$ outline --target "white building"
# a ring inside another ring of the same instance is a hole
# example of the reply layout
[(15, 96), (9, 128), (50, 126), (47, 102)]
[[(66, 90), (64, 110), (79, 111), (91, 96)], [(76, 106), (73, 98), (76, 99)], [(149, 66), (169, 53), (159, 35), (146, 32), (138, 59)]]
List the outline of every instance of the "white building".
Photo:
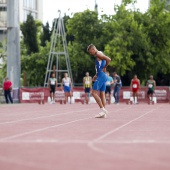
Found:
[[(43, 22), (43, 0), (19, 0), (19, 11), (20, 15), (19, 18), (21, 23), (25, 21), (26, 21), (27, 17), (28, 14), (31, 13), (35, 20), (39, 20)], [(2, 44), (5, 40), (7, 36), (7, 0), (0, 0), (0, 48), (4, 48), (2, 46)], [(0, 59), (0, 66), (2, 62), (2, 59)]]
[(27, 16), (31, 11), (31, 13), (34, 18), (34, 19), (38, 20), (43, 21), (43, 0), (19, 0), (20, 2), (20, 22), (26, 21), (27, 17)]
[[(19, 0), (19, 9), (20, 17), (19, 15), (20, 22), (22, 22), (26, 21), (27, 17), (27, 16), (30, 12), (34, 18), (34, 19), (38, 20), (43, 21), (43, 0)], [(0, 0), (0, 42), (2, 42), (6, 36), (7, 24), (7, 0)]]

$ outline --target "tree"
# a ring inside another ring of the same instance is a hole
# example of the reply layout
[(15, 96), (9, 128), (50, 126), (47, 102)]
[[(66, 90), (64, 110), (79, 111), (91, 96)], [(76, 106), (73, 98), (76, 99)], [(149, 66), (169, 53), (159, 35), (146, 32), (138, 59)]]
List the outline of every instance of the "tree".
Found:
[(23, 36), (24, 42), (26, 46), (27, 50), (27, 54), (30, 55), (32, 53), (38, 52), (39, 51), (37, 39), (37, 27), (33, 17), (31, 14), (31, 12), (27, 17), (26, 23), (25, 21), (22, 25), (21, 23), (21, 29)]
[(47, 41), (50, 42), (51, 35), (50, 26), (49, 28), (49, 24), (47, 21), (46, 25), (43, 25), (43, 33), (41, 35), (41, 46), (45, 47), (43, 46), (45, 46)]
[(39, 52), (37, 53), (32, 53), (29, 57), (25, 55), (22, 55), (21, 60), (21, 68), (22, 76), (23, 78), (25, 74), (27, 78), (27, 86), (31, 87), (36, 86), (43, 86), (46, 70), (46, 68), (48, 60), (48, 56), (50, 48), (50, 43), (48, 42), (45, 47), (41, 47)]
[(73, 42), (68, 44), (68, 47), (70, 59), (72, 70), (74, 77), (74, 81), (78, 83), (82, 83), (82, 79), (84, 76), (86, 71), (88, 71), (92, 74), (95, 74), (94, 63), (94, 58), (90, 57), (87, 53), (87, 46), (92, 43), (96, 45), (99, 49), (103, 50), (103, 44), (100, 40), (100, 39), (102, 35), (102, 24), (98, 18), (98, 14), (94, 11), (86, 10), (83, 12), (75, 13), (72, 18), (69, 19), (66, 24), (67, 34), (67, 35), (71, 35), (75, 38)]

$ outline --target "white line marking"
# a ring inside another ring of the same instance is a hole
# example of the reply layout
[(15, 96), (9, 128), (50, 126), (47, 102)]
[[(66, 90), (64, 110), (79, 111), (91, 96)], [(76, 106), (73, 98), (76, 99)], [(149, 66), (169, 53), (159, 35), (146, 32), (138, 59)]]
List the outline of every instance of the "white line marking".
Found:
[[(70, 139), (69, 141), (69, 139), (65, 140), (49, 139), (33, 139), (29, 140), (29, 139), (27, 140), (23, 139), (25, 140), (20, 139), (22, 140), (14, 140), (4, 141), (0, 141), (0, 143), (4, 143), (6, 144), (13, 143), (22, 144), (26, 143), (33, 144), (37, 143), (48, 144), (52, 143), (65, 144), (89, 144), (87, 143), (94, 141), (92, 140), (74, 140)], [(114, 140), (116, 141), (108, 140), (105, 140), (101, 141), (97, 141), (96, 144), (167, 144), (169, 145), (170, 143), (170, 139), (169, 141), (155, 140)]]
[[(15, 135), (10, 136), (8, 137), (2, 138), (1, 137), (0, 142), (3, 141), (9, 140), (12, 139), (23, 136), (33, 133), (40, 132), (48, 129), (57, 127), (66, 125), (80, 121), (86, 120), (89, 119), (94, 118), (94, 116), (90, 117), (81, 119), (74, 120), (69, 122), (64, 123), (51, 126), (50, 126), (43, 128), (27, 132), (22, 133)], [(115, 112), (126, 109), (128, 108), (122, 108), (124, 109), (119, 109), (115, 111)], [(82, 110), (78, 111), (76, 112), (82, 112)], [(95, 108), (93, 109), (97, 109), (99, 108)], [(90, 110), (92, 109), (88, 109), (86, 110)]]
[(92, 142), (95, 142), (101, 140), (110, 135), (116, 132), (130, 124), (145, 116), (150, 113), (154, 111), (155, 110), (157, 109), (153, 109), (149, 111), (134, 119), (130, 121), (129, 121), (126, 123), (112, 130), (97, 138)]
[(85, 109), (80, 111), (73, 111), (64, 113), (60, 113), (51, 115), (45, 116), (36, 117), (27, 119), (22, 119), (14, 121), (0, 123), (0, 125), (8, 124), (13, 123), (17, 123), (22, 121), (26, 121), (40, 119), (46, 118), (53, 117), (57, 116), (62, 115), (73, 113), (75, 113), (76, 112), (76, 113), (85, 111), (94, 109), (98, 109), (97, 108), (94, 108), (90, 109)]
[(97, 147), (96, 145), (95, 147), (95, 143), (96, 143), (108, 136), (114, 133), (127, 126), (143, 117), (152, 112), (156, 110), (158, 107), (155, 109), (151, 109), (153, 110), (148, 111), (140, 116), (139, 116), (136, 118), (130, 121), (129, 121), (126, 123), (110, 131), (99, 137), (88, 143), (89, 148), (91, 148), (93, 150), (103, 154), (108, 154), (108, 152), (102, 149)]
[[(0, 156), (0, 162), (4, 162), (9, 164), (13, 164), (23, 166), (28, 168), (29, 167), (31, 168), (29, 169), (34, 168), (40, 169), (47, 170), (47, 166), (46, 164), (44, 168), (44, 163), (43, 166), (40, 167), (41, 164), (33, 162), (26, 160), (26, 161), (22, 159), (21, 161), (21, 159), (11, 158), (9, 156), (7, 157)], [(9, 165), (10, 169), (12, 165)]]
[(79, 119), (64, 123), (51, 126), (50, 126), (43, 128), (31, 131), (26, 132), (11, 136), (3, 138), (0, 139), (0, 142), (3, 141), (12, 139), (23, 136), (38, 132), (39, 132), (53, 128), (62, 126), (74, 123), (80, 121), (87, 120), (95, 117), (93, 116), (94, 117), (82, 118), (84, 119)]

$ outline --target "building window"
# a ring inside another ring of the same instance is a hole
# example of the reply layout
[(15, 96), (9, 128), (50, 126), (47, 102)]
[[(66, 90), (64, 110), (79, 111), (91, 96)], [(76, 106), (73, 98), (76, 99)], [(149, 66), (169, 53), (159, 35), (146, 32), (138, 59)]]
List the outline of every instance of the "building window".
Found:
[(23, 5), (25, 8), (34, 9), (32, 10), (37, 10), (37, 0), (23, 0)]
[(7, 4), (7, 0), (0, 0), (0, 4)]
[(6, 7), (1, 7), (0, 10), (0, 27), (6, 27), (7, 25), (7, 11)]
[(31, 14), (33, 17), (35, 21), (37, 18), (37, 12), (34, 12), (30, 10), (23, 10), (23, 21), (25, 22), (27, 20), (27, 16), (31, 13)]

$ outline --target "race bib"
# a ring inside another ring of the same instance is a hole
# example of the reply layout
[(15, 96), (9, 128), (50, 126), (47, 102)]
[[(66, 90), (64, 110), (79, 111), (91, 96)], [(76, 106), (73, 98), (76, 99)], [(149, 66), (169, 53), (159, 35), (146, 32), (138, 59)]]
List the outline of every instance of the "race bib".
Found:
[(110, 85), (111, 84), (108, 80), (106, 83), (106, 85)]
[(69, 83), (65, 83), (64, 85), (69, 87)]
[(52, 80), (51, 85), (55, 85), (55, 81), (53, 81)]
[(151, 88), (154, 86), (151, 84), (149, 84), (148, 87)]
[(137, 88), (137, 84), (133, 84), (133, 88)]
[(90, 84), (90, 81), (85, 81), (85, 84), (88, 85)]

